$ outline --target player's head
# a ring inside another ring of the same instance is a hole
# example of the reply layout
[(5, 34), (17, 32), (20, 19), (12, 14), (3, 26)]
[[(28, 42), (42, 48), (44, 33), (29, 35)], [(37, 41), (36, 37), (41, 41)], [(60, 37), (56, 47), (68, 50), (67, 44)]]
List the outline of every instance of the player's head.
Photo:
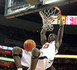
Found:
[(30, 39), (29, 39), (25, 41), (24, 44), (24, 49), (29, 52), (31, 52), (34, 47), (35, 49), (36, 45), (36, 44), (34, 40)]
[(56, 34), (52, 33), (50, 34), (49, 34), (48, 38), (48, 42), (50, 42), (56, 40), (57, 36)]

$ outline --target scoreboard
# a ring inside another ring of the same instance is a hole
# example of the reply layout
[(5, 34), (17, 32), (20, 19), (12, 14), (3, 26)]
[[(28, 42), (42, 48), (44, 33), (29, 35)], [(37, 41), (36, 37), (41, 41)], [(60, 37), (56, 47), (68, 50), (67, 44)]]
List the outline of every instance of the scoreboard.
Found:
[(66, 16), (66, 25), (77, 25), (77, 16)]
[[(68, 25), (77, 25), (77, 16), (67, 15), (63, 16), (62, 15), (63, 24)], [(57, 24), (60, 24), (60, 20), (59, 19)]]

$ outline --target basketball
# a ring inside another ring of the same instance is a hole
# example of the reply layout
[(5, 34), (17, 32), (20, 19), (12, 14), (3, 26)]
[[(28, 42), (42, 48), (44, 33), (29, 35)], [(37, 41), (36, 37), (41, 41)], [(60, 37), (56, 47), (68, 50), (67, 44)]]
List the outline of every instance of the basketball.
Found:
[(34, 41), (30, 39), (29, 39), (25, 41), (24, 44), (24, 49), (29, 52), (33, 50), (32, 49), (36, 47), (36, 45), (35, 41)]

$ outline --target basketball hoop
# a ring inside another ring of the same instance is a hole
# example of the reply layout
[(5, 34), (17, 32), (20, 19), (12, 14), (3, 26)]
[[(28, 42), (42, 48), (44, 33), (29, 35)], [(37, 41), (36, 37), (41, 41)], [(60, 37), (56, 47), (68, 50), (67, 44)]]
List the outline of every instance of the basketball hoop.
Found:
[(57, 24), (56, 20), (57, 21), (60, 17), (61, 13), (61, 10), (56, 6), (52, 8), (46, 8), (45, 10), (41, 11), (39, 11), (40, 16), (42, 17), (43, 26), (44, 27), (42, 28), (47, 27), (47, 31), (53, 31), (54, 27), (53, 24)]

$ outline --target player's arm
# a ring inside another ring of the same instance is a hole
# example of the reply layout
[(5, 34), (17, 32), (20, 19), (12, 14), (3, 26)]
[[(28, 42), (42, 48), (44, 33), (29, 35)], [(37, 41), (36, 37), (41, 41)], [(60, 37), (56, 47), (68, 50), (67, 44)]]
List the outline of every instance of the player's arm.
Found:
[(41, 39), (41, 43), (42, 45), (45, 44), (47, 39), (46, 40), (46, 35), (47, 27), (43, 27), (40, 33)]
[(15, 64), (17, 68), (17, 70), (22, 70), (21, 60), (22, 48), (16, 46), (16, 47), (13, 48), (12, 52), (13, 58), (15, 62)]
[(38, 59), (40, 55), (40, 50), (36, 48), (35, 47), (32, 51), (32, 53), (31, 64), (30, 69), (27, 70), (35, 70), (38, 60)]
[(62, 15), (60, 18), (60, 22), (59, 26), (58, 35), (56, 41), (56, 48), (59, 49), (59, 48), (62, 43), (63, 34), (64, 30), (64, 25), (62, 19)]

